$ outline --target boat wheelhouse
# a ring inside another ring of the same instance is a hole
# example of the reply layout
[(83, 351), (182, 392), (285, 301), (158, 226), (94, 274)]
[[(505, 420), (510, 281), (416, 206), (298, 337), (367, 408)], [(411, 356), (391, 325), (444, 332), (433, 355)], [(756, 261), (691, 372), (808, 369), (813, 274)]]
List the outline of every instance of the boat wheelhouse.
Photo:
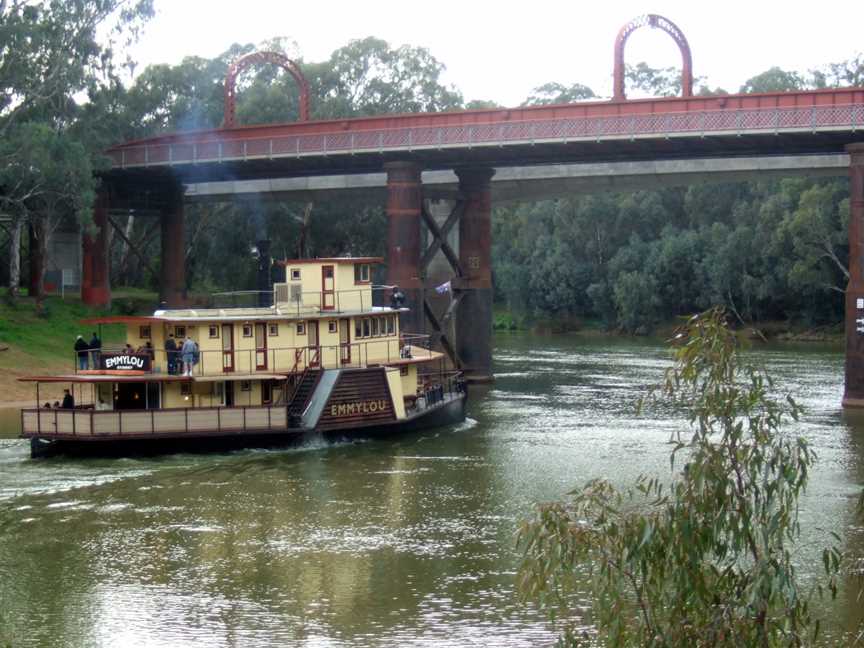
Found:
[[(257, 304), (157, 310), (152, 316), (107, 317), (84, 320), (89, 324), (123, 324), (126, 328), (125, 346), (77, 354), (72, 373), (22, 378), (35, 383), (37, 408), (22, 410), (22, 436), (32, 440), (34, 455), (47, 443), (58, 449), (74, 447), (88, 449), (125, 442), (186, 441), (202, 442), (212, 438), (279, 443), (307, 433), (375, 433), (436, 425), (464, 419), (465, 385), (458, 373), (444, 370), (443, 355), (430, 349), (428, 337), (402, 332), (399, 314), (406, 311), (391, 287), (372, 286), (372, 268), (381, 258), (356, 257), (282, 261), (286, 279), (267, 293), (222, 293), (221, 300), (252, 299)], [(68, 384), (75, 406), (68, 409), (40, 409), (40, 386), (48, 383)]]

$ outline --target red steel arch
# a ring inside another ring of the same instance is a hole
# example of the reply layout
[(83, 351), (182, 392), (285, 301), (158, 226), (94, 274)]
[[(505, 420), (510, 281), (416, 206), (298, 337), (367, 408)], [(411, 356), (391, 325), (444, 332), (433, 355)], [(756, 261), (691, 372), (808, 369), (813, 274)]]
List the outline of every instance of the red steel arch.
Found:
[(246, 55), (235, 61), (229, 66), (225, 81), (224, 92), (224, 107), (223, 128), (231, 128), (236, 126), (236, 78), (246, 68), (257, 63), (270, 63), (280, 66), (293, 77), (299, 88), (299, 114), (298, 121), (304, 122), (309, 120), (309, 87), (306, 79), (295, 62), (289, 59), (279, 52), (267, 51), (263, 52), (254, 52)]
[(614, 60), (614, 80), (613, 101), (626, 101), (624, 74), (624, 49), (628, 38), (636, 29), (645, 26), (662, 29), (673, 38), (681, 51), (682, 59), (682, 96), (687, 97), (692, 96), (692, 57), (688, 42), (682, 31), (670, 20), (662, 16), (654, 14), (645, 14), (634, 19), (621, 28), (616, 38)]

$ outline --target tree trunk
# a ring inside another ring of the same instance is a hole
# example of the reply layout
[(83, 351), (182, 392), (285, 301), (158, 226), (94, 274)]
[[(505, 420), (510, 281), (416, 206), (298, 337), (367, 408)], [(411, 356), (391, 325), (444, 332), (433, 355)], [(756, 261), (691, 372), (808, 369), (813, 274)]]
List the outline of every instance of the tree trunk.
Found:
[(34, 224), (34, 231), (36, 235), (36, 241), (37, 249), (36, 254), (40, 264), (36, 267), (35, 288), (35, 296), (37, 299), (37, 309), (41, 309), (42, 302), (45, 296), (44, 282), (48, 255), (48, 245), (49, 233), (48, 220), (45, 215), (41, 214), (36, 216)]
[(28, 228), (29, 240), (29, 280), (28, 284), (30, 296), (39, 299), (43, 298), (44, 288), (44, 278), (46, 254), (45, 254), (47, 247), (42, 243), (45, 237), (44, 216), (31, 216), (30, 223)]
[(118, 276), (118, 284), (126, 286), (131, 285), (130, 276), (130, 271), (132, 252), (131, 248), (127, 241), (131, 239), (135, 221), (135, 217), (133, 213), (129, 213), (124, 233), (125, 239), (121, 237), (120, 260)]
[(20, 282), (20, 251), (23, 222), (21, 217), (17, 215), (13, 223), (9, 246), (9, 276), (8, 295), (10, 299), (15, 299), (18, 295), (18, 290)]

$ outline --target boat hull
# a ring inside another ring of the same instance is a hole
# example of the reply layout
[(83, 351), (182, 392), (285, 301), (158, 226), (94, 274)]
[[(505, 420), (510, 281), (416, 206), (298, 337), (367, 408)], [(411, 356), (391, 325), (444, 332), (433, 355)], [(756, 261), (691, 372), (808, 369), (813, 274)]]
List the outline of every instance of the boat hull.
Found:
[(30, 437), (32, 458), (60, 455), (75, 456), (141, 456), (188, 452), (194, 453), (223, 452), (246, 448), (294, 447), (318, 438), (333, 442), (359, 438), (365, 439), (389, 437), (464, 422), (467, 394), (461, 393), (404, 419), (385, 423), (359, 424), (323, 431), (298, 428), (289, 428), (276, 432), (215, 435), (211, 433), (170, 437), (124, 439), (115, 437), (80, 440)]

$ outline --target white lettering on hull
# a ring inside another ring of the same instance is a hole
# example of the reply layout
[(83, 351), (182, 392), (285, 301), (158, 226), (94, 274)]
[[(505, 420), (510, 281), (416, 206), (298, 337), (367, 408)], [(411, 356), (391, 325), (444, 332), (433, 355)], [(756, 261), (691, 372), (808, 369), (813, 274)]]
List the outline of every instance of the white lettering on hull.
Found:
[(334, 417), (339, 417), (352, 416), (360, 414), (372, 414), (385, 411), (387, 408), (387, 401), (383, 399), (364, 401), (359, 402), (338, 404), (331, 405), (330, 411), (330, 415)]

